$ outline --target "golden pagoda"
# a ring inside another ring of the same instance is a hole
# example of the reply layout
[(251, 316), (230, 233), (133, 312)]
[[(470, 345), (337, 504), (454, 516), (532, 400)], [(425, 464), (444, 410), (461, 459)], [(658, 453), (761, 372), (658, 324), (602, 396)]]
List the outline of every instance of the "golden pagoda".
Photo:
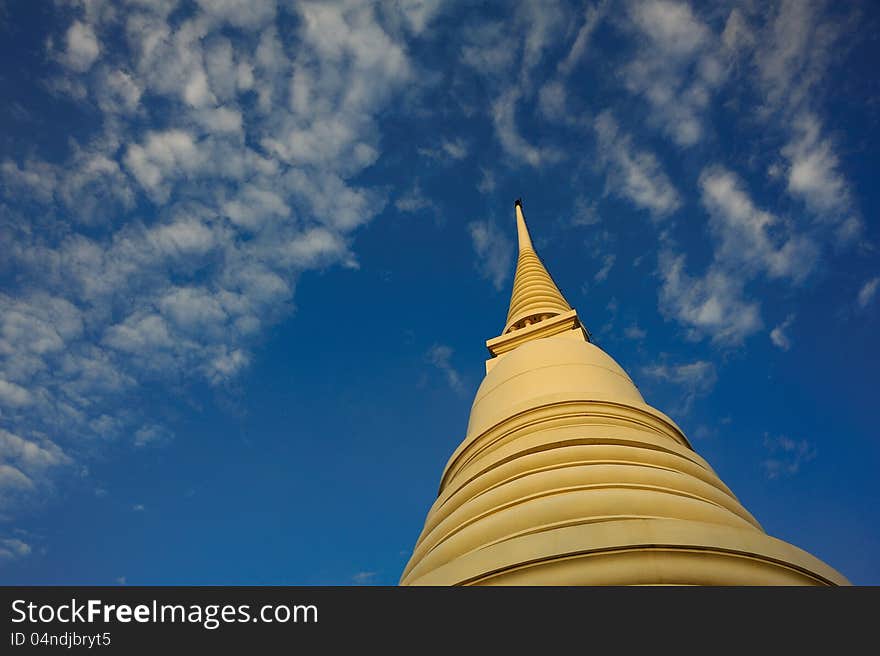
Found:
[(399, 583), (406, 585), (849, 585), (844, 576), (803, 550), (767, 535), (669, 417), (647, 404), (627, 374), (611, 357), (590, 341), (590, 336), (534, 251), (519, 202), (515, 204), (519, 252), (507, 322), (501, 335), (486, 342), (491, 357), (486, 361), (486, 374), (473, 403), (465, 438), (449, 459), (441, 478), (439, 492)]

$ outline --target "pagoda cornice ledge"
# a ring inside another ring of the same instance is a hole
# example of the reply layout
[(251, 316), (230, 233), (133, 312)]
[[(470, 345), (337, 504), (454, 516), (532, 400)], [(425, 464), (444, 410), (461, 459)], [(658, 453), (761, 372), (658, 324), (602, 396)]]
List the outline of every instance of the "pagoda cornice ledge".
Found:
[(486, 346), (492, 356), (498, 356), (514, 349), (524, 343), (534, 339), (544, 338), (582, 327), (575, 308), (567, 312), (539, 321), (527, 327), (516, 329), (486, 341)]
[(643, 584), (700, 585), (729, 585), (729, 581), (736, 580), (738, 585), (815, 585), (836, 586), (851, 585), (845, 577), (806, 551), (759, 531), (678, 519), (635, 518), (561, 526), (549, 526), (471, 551), (414, 579), (404, 576), (406, 585), (534, 585), (537, 576), (541, 585), (635, 585)]
[(550, 423), (556, 424), (574, 419), (574, 423), (583, 424), (585, 419), (600, 420), (593, 422), (612, 425), (631, 425), (668, 439), (693, 451), (690, 442), (675, 422), (662, 412), (646, 404), (638, 406), (606, 400), (572, 399), (564, 393), (557, 393), (522, 403), (523, 408), (514, 408), (509, 416), (491, 425), (470, 430), (468, 435), (453, 453), (444, 470), (440, 484), (441, 491), (452, 477), (478, 454), (472, 453), (479, 443), (480, 450), (491, 447), (512, 433), (529, 429), (536, 430)]

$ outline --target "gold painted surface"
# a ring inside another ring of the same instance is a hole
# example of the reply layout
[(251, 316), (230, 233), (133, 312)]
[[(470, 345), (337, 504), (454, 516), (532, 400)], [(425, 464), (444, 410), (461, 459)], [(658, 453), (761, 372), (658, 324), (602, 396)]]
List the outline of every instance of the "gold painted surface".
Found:
[[(404, 585), (847, 585), (846, 578), (802, 549), (768, 536), (704, 459), (697, 454), (674, 421), (646, 403), (628, 375), (607, 353), (590, 343), (576, 316), (535, 254), (519, 204), (515, 207), (521, 254), (508, 321), (501, 336), (487, 342), (491, 354), (486, 375), (475, 396), (465, 437), (444, 468), (438, 493), (400, 582)], [(517, 327), (517, 321), (538, 315), (535, 321)]]

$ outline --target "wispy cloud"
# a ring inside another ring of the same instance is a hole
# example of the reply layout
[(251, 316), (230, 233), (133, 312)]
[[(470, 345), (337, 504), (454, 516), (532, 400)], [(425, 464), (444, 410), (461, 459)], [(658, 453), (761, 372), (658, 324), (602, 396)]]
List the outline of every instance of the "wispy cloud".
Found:
[(0, 562), (17, 560), (26, 557), (31, 554), (32, 548), (28, 543), (16, 538), (0, 538)]
[[(54, 442), (43, 434), (25, 437), (0, 428), (0, 516), (15, 512), (21, 502), (31, 496), (51, 489), (53, 475), (59, 470), (64, 469), (74, 461)], [(4, 400), (8, 408), (8, 400)]]
[(68, 29), (65, 36), (65, 48), (60, 55), (61, 61), (67, 66), (77, 72), (84, 72), (89, 69), (99, 56), (101, 48), (94, 31), (90, 25), (76, 20)]
[(477, 184), (478, 191), (483, 194), (490, 194), (495, 191), (497, 185), (495, 175), (491, 170), (483, 168), (482, 167), (479, 181)]
[(472, 221), (468, 226), (474, 250), (477, 258), (476, 266), (483, 276), (491, 282), (495, 289), (500, 291), (511, 273), (514, 251), (513, 243), (507, 231), (501, 230), (493, 220)]
[(469, 25), (463, 31), (464, 44), (461, 50), (461, 60), (482, 78), (494, 100), (488, 110), (499, 144), (515, 163), (538, 167), (559, 162), (563, 157), (562, 151), (554, 146), (526, 138), (520, 129), (518, 119), (521, 104), (533, 98), (539, 90), (534, 83), (534, 72), (556, 40), (571, 12), (562, 3), (529, 1), (520, 4), (509, 22), (492, 21)]
[(754, 59), (761, 88), (764, 94), (765, 111), (797, 108), (809, 103), (809, 95), (825, 75), (830, 61), (831, 51), (841, 35), (841, 24), (823, 17), (824, 1), (807, 3), (788, 0), (767, 7), (757, 15), (758, 25), (742, 24), (742, 32), (754, 32), (758, 35), (748, 41), (755, 46)]
[(788, 351), (791, 347), (791, 339), (787, 332), (796, 315), (790, 314), (782, 323), (773, 328), (770, 334), (770, 338), (773, 344), (784, 351)]
[(410, 189), (396, 199), (394, 205), (399, 211), (407, 213), (417, 213), (424, 210), (430, 210), (436, 213), (440, 211), (435, 203), (425, 195), (418, 181), (416, 181), (411, 189)]
[(634, 57), (622, 67), (622, 75), (626, 86), (631, 92), (644, 98), (651, 107), (650, 118), (679, 146), (694, 146), (704, 137), (705, 125), (703, 114), (707, 109), (713, 93), (727, 76), (719, 41), (687, 3), (670, 0), (634, 0), (626, 4), (630, 27), (639, 46)]
[(715, 260), (726, 268), (740, 270), (744, 275), (762, 273), (775, 278), (788, 278), (798, 282), (808, 275), (818, 259), (819, 249), (810, 238), (796, 233), (770, 212), (757, 208), (746, 192), (738, 177), (724, 167), (712, 166), (703, 170), (699, 180), (702, 202), (711, 216), (710, 224), (716, 239)]
[(606, 280), (616, 260), (616, 256), (613, 254), (606, 254), (602, 259), (602, 263), (600, 268), (594, 276), (594, 281), (599, 282)]
[(361, 586), (374, 584), (376, 579), (377, 573), (373, 571), (363, 571), (355, 573), (352, 577), (352, 584)]
[(601, 218), (598, 212), (595, 200), (590, 200), (583, 196), (579, 196), (575, 198), (573, 209), (571, 213), (571, 221), (573, 225), (580, 226), (585, 226), (594, 225), (600, 222)]
[(764, 433), (764, 444), (768, 457), (762, 461), (761, 466), (767, 478), (774, 479), (792, 476), (798, 473), (803, 465), (816, 457), (817, 451), (814, 445), (805, 440), (795, 440), (785, 436), (772, 436), (768, 433)]
[(693, 406), (695, 400), (711, 392), (717, 381), (717, 373), (714, 364), (705, 360), (699, 360), (689, 363), (653, 365), (641, 368), (642, 374), (652, 379), (673, 384), (683, 390), (680, 402), (674, 411), (680, 414), (687, 414)]
[(560, 61), (557, 67), (559, 73), (563, 76), (569, 75), (577, 64), (582, 60), (590, 44), (593, 34), (606, 15), (608, 4), (607, 0), (602, 0), (594, 4), (587, 5), (584, 11), (583, 19), (576, 36), (567, 55)]
[(878, 288), (880, 288), (880, 276), (871, 279), (865, 282), (860, 289), (857, 295), (857, 303), (860, 309), (864, 309), (868, 307), (877, 296)]
[(458, 162), (464, 159), (468, 156), (469, 152), (468, 143), (461, 137), (453, 139), (442, 139), (437, 147), (430, 147), (424, 146), (417, 149), (418, 155), (450, 164)]
[(836, 237), (843, 243), (851, 242), (860, 235), (863, 226), (861, 219), (854, 211), (850, 186), (842, 173), (836, 150), (830, 138), (821, 136), (818, 118), (812, 113), (803, 113), (794, 120), (791, 139), (781, 152), (788, 162), (787, 177), (787, 190), (794, 196), (803, 200), (808, 208), (820, 221), (838, 226)]
[(679, 208), (681, 204), (680, 196), (662, 168), (659, 161), (652, 153), (634, 147), (631, 136), (622, 131), (612, 113), (606, 110), (597, 117), (594, 123), (594, 127), (598, 142), (598, 153), (601, 161), (607, 168), (608, 191), (633, 203), (636, 207), (647, 210), (654, 219), (664, 218)]
[(491, 112), (497, 138), (502, 147), (506, 152), (517, 160), (535, 167), (554, 163), (562, 159), (562, 153), (556, 148), (549, 146), (538, 146), (528, 142), (521, 134), (517, 126), (516, 113), (518, 104), (522, 94), (520, 90), (514, 87), (502, 94), (493, 105)]
[(673, 318), (687, 327), (691, 336), (697, 338), (707, 335), (714, 341), (723, 345), (739, 344), (746, 337), (758, 331), (763, 326), (758, 303), (746, 299), (742, 280), (713, 266), (701, 277), (693, 277), (685, 270), (685, 256), (666, 249), (659, 254), (658, 267), (662, 282), (660, 290), (660, 310), (667, 316)]
[[(305, 271), (331, 265), (358, 266), (349, 246), (351, 233), (379, 213), (387, 203), (386, 192), (350, 181), (380, 156), (378, 116), (399, 91), (414, 83), (406, 39), (424, 29), (437, 7), (404, 3), (382, 10), (358, 3), (304, 3), (282, 10), (271, 0), (246, 4), (199, 2), (181, 14), (173, 2), (129, 6), (72, 8), (61, 37), (48, 43), (49, 58), (58, 63), (47, 86), (93, 114), (96, 131), (71, 137), (67, 157), (57, 160), (7, 155), (0, 164), (0, 184), (6, 204), (0, 222), (6, 257), (29, 282), (13, 294), (0, 293), (0, 414), (3, 424), (0, 484), (5, 492), (38, 491), (50, 472), (84, 459), (98, 443), (92, 437), (125, 437), (137, 447), (169, 440), (170, 431), (141, 416), (127, 401), (145, 384), (171, 380), (222, 387), (250, 366), (252, 346), (266, 329), (291, 311), (296, 279)], [(276, 23), (282, 12), (295, 12), (295, 34), (283, 41)], [(464, 144), (452, 140), (442, 145), (450, 157), (462, 157)], [(37, 466), (33, 459), (40, 453), (53, 455), (53, 463)], [(19, 219), (24, 207), (30, 220)]]
[(647, 332), (636, 324), (633, 324), (624, 329), (624, 333), (627, 338), (638, 341), (643, 339), (647, 336)]
[(765, 21), (757, 26), (743, 25), (743, 31), (758, 34), (748, 42), (754, 49), (753, 56), (757, 73), (757, 84), (763, 95), (763, 103), (758, 112), (763, 118), (778, 116), (789, 136), (780, 153), (786, 162), (787, 191), (794, 197), (804, 201), (807, 208), (818, 220), (836, 227), (836, 239), (845, 245), (859, 237), (863, 229), (863, 222), (854, 205), (851, 185), (843, 173), (835, 143), (825, 133), (816, 101), (822, 97), (822, 82), (828, 72), (830, 64), (854, 41), (844, 36), (852, 34), (852, 21), (857, 19), (857, 9), (828, 15), (826, 2), (805, 3), (789, 0), (775, 5), (769, 5), (760, 17)]
[(660, 301), (661, 312), (686, 326), (693, 337), (707, 336), (720, 345), (737, 345), (763, 326), (758, 302), (748, 298), (745, 289), (746, 282), (759, 277), (785, 280), (793, 284), (801, 283), (812, 271), (818, 262), (820, 251), (814, 240), (770, 212), (757, 207), (737, 175), (723, 167), (714, 165), (703, 169), (699, 179), (702, 204), (709, 214), (709, 225), (713, 239), (712, 261), (702, 275), (692, 276), (685, 269), (685, 256), (667, 245), (660, 253), (658, 261), (661, 280)]
[(464, 387), (462, 377), (452, 364), (451, 360), (453, 353), (453, 349), (446, 345), (438, 344), (434, 344), (428, 351), (426, 355), (428, 362), (431, 364), (444, 375), (446, 381), (451, 389), (456, 392), (462, 392)]

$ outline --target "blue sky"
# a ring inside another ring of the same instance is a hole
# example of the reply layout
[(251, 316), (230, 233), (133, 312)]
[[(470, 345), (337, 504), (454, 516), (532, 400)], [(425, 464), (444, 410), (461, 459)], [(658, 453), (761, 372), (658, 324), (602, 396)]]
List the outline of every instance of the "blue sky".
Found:
[(880, 90), (876, 76), (878, 13), (874, 4), (638, 1), (482, 3), (406, 0), (378, 4), (205, 1), (9, 3), (0, 6), (0, 474), (0, 581), (11, 584), (395, 584), (418, 536), (447, 458), (462, 439), (473, 394), (484, 373), (485, 344), (503, 328), (514, 264), (513, 200), (521, 195), (535, 245), (557, 282), (601, 346), (629, 372), (648, 402), (672, 416), (766, 530), (821, 557), (857, 584), (880, 584), (877, 401), (880, 307), (876, 170)]

